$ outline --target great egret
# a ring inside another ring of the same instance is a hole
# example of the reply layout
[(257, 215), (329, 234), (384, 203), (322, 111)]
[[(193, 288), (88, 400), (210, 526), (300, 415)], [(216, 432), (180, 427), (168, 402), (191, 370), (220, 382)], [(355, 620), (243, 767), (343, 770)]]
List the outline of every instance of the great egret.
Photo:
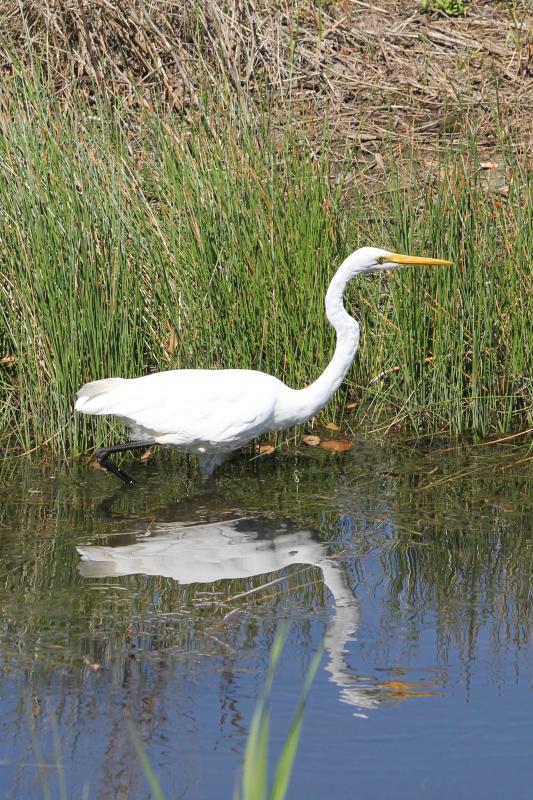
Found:
[(327, 291), (325, 305), (327, 317), (337, 334), (336, 348), (332, 360), (317, 380), (304, 389), (292, 389), (273, 376), (254, 370), (230, 369), (219, 370), (185, 369), (160, 372), (133, 379), (109, 378), (85, 384), (77, 393), (76, 410), (86, 414), (115, 416), (130, 429), (134, 440), (124, 444), (98, 449), (95, 455), (100, 464), (130, 485), (136, 482), (108, 459), (112, 453), (160, 444), (198, 455), (201, 473), (207, 477), (234, 451), (265, 432), (281, 430), (309, 419), (325, 406), (340, 385), (353, 361), (359, 345), (359, 325), (346, 311), (343, 304), (343, 295), (347, 284), (356, 275), (412, 265), (450, 265), (446, 260), (397, 254), (376, 248), (365, 247), (359, 249), (346, 258), (334, 276)]

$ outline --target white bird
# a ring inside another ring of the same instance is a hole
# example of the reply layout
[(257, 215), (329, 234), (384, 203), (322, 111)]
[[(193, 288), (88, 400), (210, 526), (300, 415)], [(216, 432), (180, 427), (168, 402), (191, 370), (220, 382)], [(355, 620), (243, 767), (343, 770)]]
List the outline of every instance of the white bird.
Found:
[(207, 477), (234, 451), (264, 433), (290, 427), (307, 420), (323, 408), (343, 381), (353, 361), (359, 345), (359, 325), (346, 311), (343, 304), (344, 291), (349, 281), (358, 274), (399, 268), (410, 265), (450, 265), (446, 260), (397, 254), (376, 248), (364, 247), (351, 254), (341, 265), (330, 283), (325, 300), (326, 315), (337, 334), (336, 350), (329, 364), (317, 380), (303, 389), (292, 389), (274, 376), (255, 370), (235, 369), (212, 370), (198, 369), (184, 369), (161, 372), (134, 379), (110, 378), (87, 383), (77, 393), (76, 410), (86, 414), (115, 416), (130, 429), (134, 441), (97, 450), (95, 454), (100, 464), (130, 485), (135, 482), (108, 459), (111, 453), (159, 444), (172, 447), (180, 451), (198, 454), (201, 473)]

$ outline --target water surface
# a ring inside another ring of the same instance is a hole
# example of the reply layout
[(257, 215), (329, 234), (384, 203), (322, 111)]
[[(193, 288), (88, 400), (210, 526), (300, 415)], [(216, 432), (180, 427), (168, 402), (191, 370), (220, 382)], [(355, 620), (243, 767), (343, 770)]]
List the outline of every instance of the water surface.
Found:
[(533, 546), (530, 462), (525, 448), (500, 445), (460, 448), (440, 442), (424, 445), (401, 441), (384, 444), (362, 441), (341, 456), (306, 447), (255, 460), (243, 456), (226, 466), (212, 486), (203, 486), (192, 465), (167, 453), (131, 467), (140, 484), (134, 490), (122, 489), (112, 478), (83, 464), (72, 467), (14, 460), (2, 464), (0, 499), (0, 797), (60, 797), (63, 784), (68, 797), (149, 798), (150, 792), (132, 740), (131, 724), (139, 734), (167, 797), (199, 800), (232, 796), (256, 699), (279, 622), (288, 621), (291, 630), (274, 685), (272, 708), (272, 761), (281, 748), (310, 659), (323, 642), (325, 650), (307, 708), (289, 798), (410, 798), (531, 797), (533, 774), (533, 697), (532, 630)]

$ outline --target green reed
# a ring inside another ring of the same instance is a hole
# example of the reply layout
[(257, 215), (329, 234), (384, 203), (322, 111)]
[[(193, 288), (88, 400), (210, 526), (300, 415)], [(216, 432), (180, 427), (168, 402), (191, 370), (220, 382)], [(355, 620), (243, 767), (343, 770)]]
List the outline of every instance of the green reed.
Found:
[(44, 444), (59, 454), (82, 450), (109, 437), (109, 423), (73, 414), (75, 390), (86, 381), (112, 375), (135, 376), (153, 369), (188, 367), (247, 367), (265, 370), (298, 387), (317, 377), (331, 355), (335, 338), (323, 312), (324, 291), (336, 267), (350, 251), (363, 244), (453, 259), (455, 267), (363, 277), (348, 290), (347, 305), (362, 322), (362, 349), (346, 384), (325, 413), (341, 420), (346, 396), (360, 400), (356, 424), (412, 426), (417, 430), (445, 430), (459, 434), (517, 430), (531, 423), (531, 389), (528, 373), (532, 313), (528, 294), (531, 274), (533, 182), (524, 162), (504, 152), (508, 194), (494, 194), (483, 188), (475, 141), (465, 140), (462, 151), (453, 157), (444, 151), (430, 176), (390, 161), (382, 187), (371, 191), (364, 171), (345, 181), (351, 153), (340, 166), (326, 133), (319, 153), (293, 132), (289, 121), (282, 128), (268, 112), (243, 115), (237, 107), (206, 100), (211, 122), (190, 123), (161, 110), (132, 112), (73, 94), (66, 103), (55, 97), (44, 81), (12, 78), (0, 100), (0, 355), (0, 379), (0, 429), (8, 446), (27, 450)]
[(269, 665), (252, 720), (247, 740), (242, 773), (242, 792), (235, 791), (235, 800), (272, 800), (282, 800), (286, 797), (292, 774), (299, 742), (305, 707), (315, 675), (319, 666), (323, 650), (321, 649), (316, 653), (308, 669), (291, 725), (277, 763), (269, 790), (268, 766), (270, 715), (270, 701), (274, 676), (279, 663), (287, 635), (286, 626), (280, 626), (272, 646)]

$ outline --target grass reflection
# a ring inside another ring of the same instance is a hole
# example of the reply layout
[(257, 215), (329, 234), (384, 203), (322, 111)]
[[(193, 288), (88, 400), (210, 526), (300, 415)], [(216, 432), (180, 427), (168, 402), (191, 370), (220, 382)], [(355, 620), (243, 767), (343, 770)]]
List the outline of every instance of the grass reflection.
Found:
[[(489, 664), (492, 680), (505, 684), (505, 660), (511, 655), (518, 671), (529, 663), (533, 611), (530, 603), (533, 570), (530, 481), (526, 450), (510, 447), (442, 450), (399, 442), (394, 447), (359, 441), (348, 455), (334, 456), (308, 449), (250, 463), (244, 457), (227, 466), (210, 493), (203, 490), (193, 471), (188, 477), (185, 461), (166, 454), (137, 469), (142, 482), (138, 490), (121, 490), (108, 502), (115, 485), (103, 474), (82, 466), (76, 471), (43, 463), (3, 464), (0, 512), (0, 599), (3, 611), (0, 638), (0, 683), (3, 741), (27, 741), (28, 724), (46, 742), (50, 718), (57, 720), (63, 742), (69, 792), (74, 779), (70, 766), (88, 749), (100, 765), (95, 782), (117, 787), (116, 763), (130, 786), (142, 777), (135, 749), (124, 733), (123, 719), (133, 719), (146, 746), (167, 753), (170, 721), (175, 735), (194, 739), (206, 684), (216, 687), (220, 726), (229, 740), (242, 743), (248, 716), (242, 682), (256, 675), (259, 687), (280, 617), (294, 621), (289, 645), (296, 654), (302, 681), (310, 658), (326, 631), (327, 673), (341, 700), (369, 712), (381, 705), (453, 690), (453, 683)], [(279, 569), (204, 583), (179, 583), (167, 574), (82, 576), (76, 547), (126, 548), (146, 541), (169, 526), (223, 524), (239, 516), (259, 516), (271, 526), (260, 543), (269, 552), (294, 530), (309, 530), (309, 540), (342, 577), (347, 595), (332, 590), (338, 607), (335, 612), (326, 574), (316, 561), (286, 563)], [(25, 758), (26, 762), (54, 762), (53, 747), (39, 758)], [(420, 667), (422, 651), (429, 671), (411, 676)], [(32, 796), (24, 777), (18, 777), (27, 796)], [(434, 638), (428, 651), (428, 631)]]

